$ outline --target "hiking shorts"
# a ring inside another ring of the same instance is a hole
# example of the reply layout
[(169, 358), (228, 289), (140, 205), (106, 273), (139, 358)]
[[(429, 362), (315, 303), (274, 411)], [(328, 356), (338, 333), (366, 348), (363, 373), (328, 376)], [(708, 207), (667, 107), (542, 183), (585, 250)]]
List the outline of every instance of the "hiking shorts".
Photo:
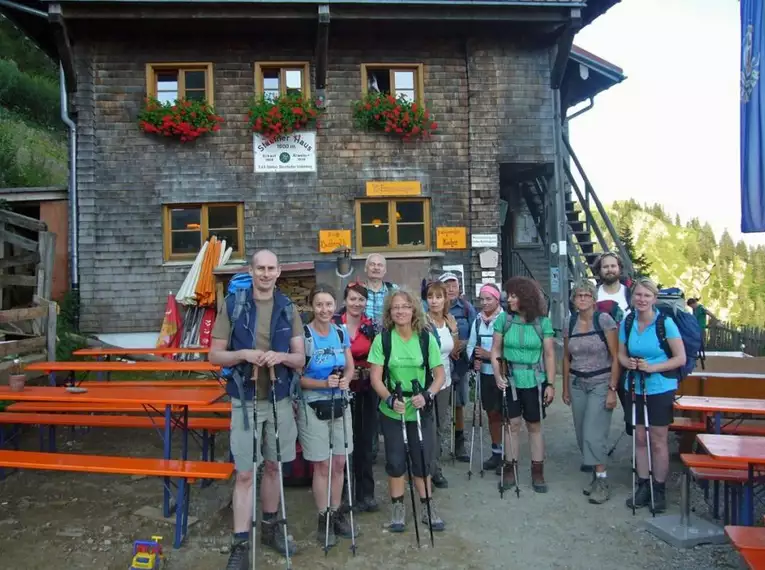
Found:
[[(423, 468), (418, 436), (418, 430), (416, 421), (407, 421), (406, 426), (409, 451), (409, 458), (411, 462), (413, 476), (420, 477), (431, 475), (436, 444), (435, 440), (436, 436), (433, 426), (433, 412), (429, 413), (421, 413), (421, 428), (423, 440), (424, 458), (426, 469)], [(386, 461), (386, 472), (388, 476), (394, 478), (403, 477), (407, 472), (407, 457), (401, 421), (392, 419), (381, 413), (380, 424), (384, 438)]]
[[(512, 419), (522, 416), (525, 421), (529, 423), (537, 423), (541, 421), (540, 414), (539, 388), (517, 388), (517, 399), (513, 402), (512, 391), (509, 387), (506, 390), (506, 398), (509, 418)], [(547, 412), (543, 410), (544, 418)], [(501, 401), (501, 390), (499, 400)]]
[[(345, 445), (343, 426), (343, 417), (337, 417), (333, 420), (320, 420), (311, 406), (302, 402), (298, 406), (298, 426), (299, 440), (306, 460), (312, 462), (320, 462), (328, 460), (330, 456), (329, 448), (330, 432), (333, 439), (333, 456), (340, 456), (345, 455)], [(347, 446), (349, 455), (353, 452), (353, 425), (350, 406), (346, 404), (344, 412), (347, 436)]]
[(486, 412), (501, 412), (501, 399), (502, 397), (501, 390), (497, 387), (495, 378), (493, 374), (486, 374), (480, 373), (481, 405)]
[[(676, 391), (672, 390), (670, 391), (647, 396), (648, 414), (648, 419), (650, 426), (661, 427), (665, 427), (673, 424), (674, 414), (674, 402)], [(636, 394), (636, 425), (645, 425), (644, 408), (644, 396), (640, 394)], [(630, 427), (632, 423), (632, 405), (630, 393), (626, 393), (625, 421)]]
[[(231, 397), (231, 423), (230, 444), (231, 452), (234, 458), (235, 467), (238, 472), (247, 472), (253, 470), (253, 410), (252, 401), (246, 401), (246, 408), (250, 429), (245, 430), (242, 409), (242, 401)], [(277, 458), (275, 439), (273, 408), (270, 400), (257, 400), (258, 464), (265, 460), (275, 462)], [(297, 427), (291, 398), (285, 398), (277, 402), (277, 414), (279, 422), (280, 449), (283, 463), (292, 462), (296, 456)]]

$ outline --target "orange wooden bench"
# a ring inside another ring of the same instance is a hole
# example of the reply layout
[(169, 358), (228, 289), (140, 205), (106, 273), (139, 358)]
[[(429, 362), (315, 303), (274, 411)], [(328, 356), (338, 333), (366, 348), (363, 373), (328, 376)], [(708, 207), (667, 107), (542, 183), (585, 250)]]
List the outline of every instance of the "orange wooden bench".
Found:
[(748, 549), (750, 550), (741, 550), (740, 553), (742, 557), (751, 570), (765, 570), (765, 551)]
[(136, 380), (88, 381), (79, 382), (78, 386), (85, 387), (134, 387), (138, 388), (153, 387), (174, 387), (187, 388), (210, 387), (222, 387), (223, 383), (217, 380), (201, 379), (197, 380), (181, 379), (172, 379), (168, 380)]
[[(126, 404), (108, 404), (53, 402), (18, 402), (5, 407), (8, 412), (51, 412), (74, 413), (104, 412), (121, 413), (146, 413), (147, 409), (140, 405)], [(232, 405), (228, 402), (218, 402), (202, 406), (189, 405), (189, 413), (200, 414), (206, 413), (217, 414), (230, 414)]]
[(765, 528), (745, 526), (729, 526), (724, 527), (725, 532), (737, 550), (758, 550), (765, 553)]
[(168, 485), (172, 479), (177, 479), (175, 498), (175, 534), (174, 547), (179, 549), (187, 534), (190, 497), (190, 482), (202, 479), (228, 480), (234, 472), (234, 465), (230, 463), (222, 463), (141, 458), (50, 453), (0, 450), (0, 467), (19, 469), (60, 471), (97, 474), (132, 475), (164, 477)]
[[(708, 455), (703, 454), (683, 453), (680, 458), (691, 476), (698, 481), (713, 481), (715, 484), (713, 500), (713, 514), (715, 518), (719, 518), (719, 481), (724, 483), (724, 520), (726, 524), (731, 513), (736, 521), (738, 517), (737, 507), (743, 486), (748, 480), (748, 471), (742, 468), (741, 464), (716, 459)], [(704, 487), (705, 497), (708, 497), (708, 487)], [(729, 508), (732, 501), (734, 508)]]

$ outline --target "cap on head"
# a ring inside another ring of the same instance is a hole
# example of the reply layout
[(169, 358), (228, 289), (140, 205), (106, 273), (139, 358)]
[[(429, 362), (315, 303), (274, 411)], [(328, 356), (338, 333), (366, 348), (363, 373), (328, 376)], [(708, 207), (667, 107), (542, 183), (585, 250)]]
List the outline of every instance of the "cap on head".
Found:
[(444, 272), (439, 278), (440, 283), (445, 283), (452, 280), (457, 281), (459, 284), (459, 278), (454, 273), (450, 272)]

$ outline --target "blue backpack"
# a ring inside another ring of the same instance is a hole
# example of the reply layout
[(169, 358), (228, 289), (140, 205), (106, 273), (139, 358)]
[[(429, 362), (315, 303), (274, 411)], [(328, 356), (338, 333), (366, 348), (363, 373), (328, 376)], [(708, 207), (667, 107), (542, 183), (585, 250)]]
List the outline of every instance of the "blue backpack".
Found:
[[(702, 370), (704, 366), (705, 357), (702, 331), (695, 317), (685, 310), (686, 303), (682, 291), (677, 288), (660, 289), (656, 307), (659, 313), (656, 323), (656, 330), (660, 345), (668, 358), (672, 358), (672, 354), (666, 334), (666, 327), (665, 322), (667, 317), (672, 318), (678, 329), (684, 345), (687, 360), (683, 366), (675, 370), (662, 373), (664, 376), (676, 378), (680, 381), (693, 372), (696, 367), (697, 361), (701, 362)], [(625, 320), (625, 329), (627, 345), (636, 314), (630, 311)]]
[(248, 272), (244, 272), (235, 274), (230, 280), (228, 285), (227, 292), (229, 294), (235, 293), (241, 289), (248, 289), (252, 287), (252, 276)]

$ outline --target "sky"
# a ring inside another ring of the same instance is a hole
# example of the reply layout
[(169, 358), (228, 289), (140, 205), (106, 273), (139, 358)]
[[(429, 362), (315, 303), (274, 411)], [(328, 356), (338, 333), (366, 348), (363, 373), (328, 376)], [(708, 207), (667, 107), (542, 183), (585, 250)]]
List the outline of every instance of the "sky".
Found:
[(575, 44), (622, 68), (628, 79), (596, 97), (594, 108), (570, 122), (570, 134), (572, 145), (601, 201), (607, 203), (632, 197), (639, 202), (660, 203), (670, 215), (679, 214), (684, 223), (693, 216), (708, 222), (719, 236), (726, 227), (735, 241), (741, 238), (748, 244), (765, 244), (765, 233), (743, 235), (740, 230), (739, 135), (740, 19), (738, 0), (623, 0), (576, 36)]

